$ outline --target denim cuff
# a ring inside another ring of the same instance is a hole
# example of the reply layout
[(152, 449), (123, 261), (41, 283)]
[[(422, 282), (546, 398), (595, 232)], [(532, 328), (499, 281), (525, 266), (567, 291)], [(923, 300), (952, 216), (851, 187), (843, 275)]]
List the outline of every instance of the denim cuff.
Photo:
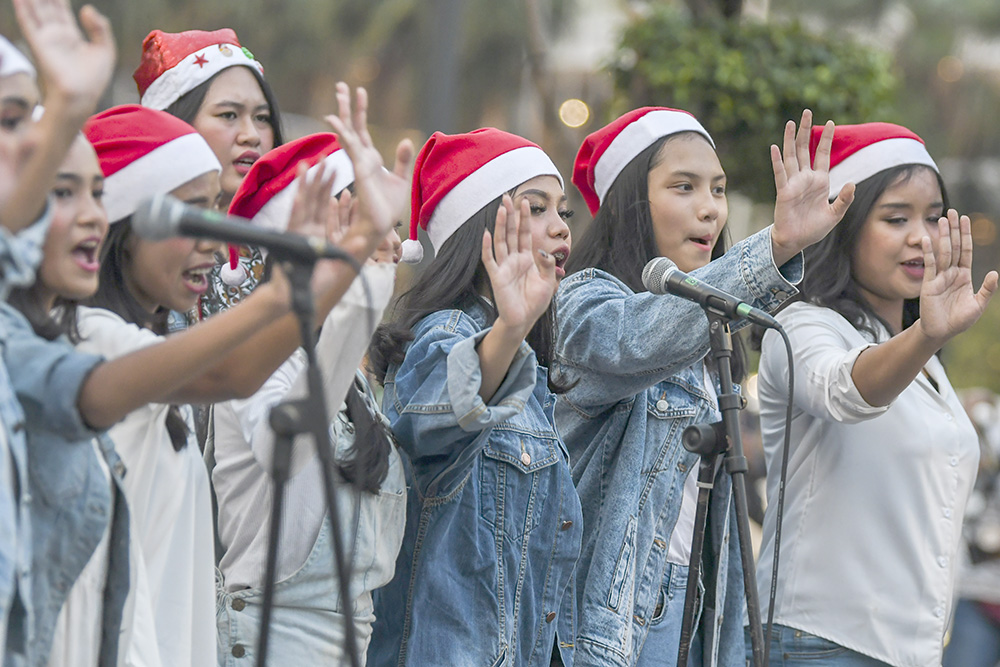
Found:
[(803, 279), (804, 267), (803, 256), (801, 252), (780, 267), (777, 267), (774, 259), (771, 232), (772, 225), (749, 237), (743, 243), (740, 266), (742, 277), (751, 293), (760, 302), (765, 310), (772, 311), (789, 298), (799, 293), (796, 286)]
[(536, 377), (536, 364), (535, 357), (529, 345), (522, 341), (502, 383), (487, 405), (479, 395), (482, 379), (482, 373), (477, 348), (478, 344), (492, 328), (487, 328), (456, 343), (448, 353), (447, 362), (447, 382), (448, 394), (459, 426), (466, 431), (474, 432), (483, 430), (508, 419), (521, 411), (534, 389)]

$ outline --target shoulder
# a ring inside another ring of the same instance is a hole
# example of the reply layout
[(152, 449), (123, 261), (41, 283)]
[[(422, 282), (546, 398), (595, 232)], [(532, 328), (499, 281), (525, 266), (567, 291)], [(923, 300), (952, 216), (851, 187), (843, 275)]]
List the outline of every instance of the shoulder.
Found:
[(106, 356), (112, 357), (136, 349), (157, 343), (162, 340), (161, 336), (139, 326), (125, 321), (121, 316), (105, 308), (80, 307), (77, 314), (81, 342), (77, 347), (89, 351), (99, 351)]
[(556, 297), (561, 299), (579, 296), (605, 294), (609, 296), (629, 296), (635, 294), (624, 282), (606, 271), (595, 268), (587, 268), (569, 275), (560, 282)]
[(481, 332), (485, 327), (485, 317), (476, 312), (469, 313), (458, 309), (450, 309), (433, 312), (422, 319), (413, 327), (414, 343), (425, 337), (448, 337), (457, 336), (466, 337)]

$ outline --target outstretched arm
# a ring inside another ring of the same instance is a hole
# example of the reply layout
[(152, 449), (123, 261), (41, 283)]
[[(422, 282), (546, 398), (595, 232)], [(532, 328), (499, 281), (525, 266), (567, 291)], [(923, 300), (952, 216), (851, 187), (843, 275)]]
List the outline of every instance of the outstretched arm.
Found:
[(86, 119), (93, 113), (112, 76), (115, 60), (115, 47), (109, 21), (90, 5), (84, 6), (80, 12), (80, 22), (87, 36), (82, 32), (72, 14), (68, 0), (14, 0), (15, 11), (24, 36), (30, 46), (38, 66), (40, 79), (45, 91), (45, 113), (40, 121), (28, 131), (27, 142), (33, 149), (23, 155), (18, 170), (18, 186), (6, 202), (0, 202), (0, 221), (8, 230), (16, 232), (34, 222), (44, 210), (45, 200), (58, 168)]
[[(110, 426), (133, 410), (149, 402), (202, 403), (252, 396), (300, 344), (298, 321), (288, 310), (287, 284), (276, 271), (277, 280), (259, 287), (245, 302), (157, 345), (98, 366), (89, 376), (79, 399), (80, 412), (88, 423), (97, 428)], [(340, 244), (362, 264), (405, 209), (407, 190), (400, 186), (413, 150), (401, 145), (395, 172), (385, 172), (365, 128), (361, 132), (355, 123), (365, 123), (365, 113), (351, 113), (345, 85), (338, 92), (347, 140), (341, 142), (354, 163), (367, 166), (355, 172), (359, 223), (350, 225)], [(289, 224), (290, 231), (330, 237), (339, 226), (332, 220), (341, 210), (329, 198), (334, 174), (321, 174), (307, 179), (305, 165), (300, 165), (298, 189)], [(352, 266), (328, 260), (316, 265), (313, 283), (317, 318), (325, 318), (356, 278)], [(359, 94), (358, 107), (365, 112), (367, 99)]]
[(852, 379), (863, 398), (872, 406), (887, 406), (911, 383), (927, 362), (948, 340), (972, 326), (983, 313), (998, 284), (997, 271), (989, 271), (977, 293), (974, 289), (971, 272), (973, 248), (970, 219), (951, 209), (938, 222), (937, 256), (929, 236), (922, 239), (925, 269), (920, 298), (921, 317), (911, 326), (882, 344), (868, 348), (860, 354), (852, 370)]

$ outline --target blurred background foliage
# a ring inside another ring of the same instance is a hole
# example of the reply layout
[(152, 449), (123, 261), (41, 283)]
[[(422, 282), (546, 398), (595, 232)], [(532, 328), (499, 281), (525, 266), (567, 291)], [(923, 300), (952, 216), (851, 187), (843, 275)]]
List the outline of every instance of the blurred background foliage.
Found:
[[(334, 110), (334, 83), (339, 80), (367, 87), (371, 94), (373, 135), (386, 156), (404, 135), (420, 144), (432, 131), (461, 132), (488, 124), (522, 134), (543, 145), (567, 177), (582, 138), (627, 108), (646, 105), (678, 106), (695, 112), (715, 136), (732, 185), (731, 219), (744, 234), (768, 223), (773, 194), (766, 146), (780, 140), (782, 124), (809, 106), (820, 120), (831, 118), (840, 123), (887, 120), (904, 124), (920, 134), (941, 166), (953, 201), (974, 219), (976, 282), (1000, 263), (996, 221), (1000, 219), (1000, 134), (996, 121), (1000, 107), (1000, 2), (989, 0), (536, 0), (91, 0), (113, 23), (119, 46), (119, 76), (106, 101), (107, 105), (137, 100), (131, 74), (138, 63), (142, 39), (154, 27), (168, 31), (232, 27), (263, 64), (286, 116), (290, 137), (325, 128), (318, 119)], [(996, 299), (984, 319), (946, 350), (945, 359), (955, 386), (985, 385), (1000, 392), (1000, 299)], [(590, 220), (574, 188), (568, 189), (576, 212), (574, 232), (578, 237)], [(18, 36), (9, 2), (0, 3), (0, 32)]]

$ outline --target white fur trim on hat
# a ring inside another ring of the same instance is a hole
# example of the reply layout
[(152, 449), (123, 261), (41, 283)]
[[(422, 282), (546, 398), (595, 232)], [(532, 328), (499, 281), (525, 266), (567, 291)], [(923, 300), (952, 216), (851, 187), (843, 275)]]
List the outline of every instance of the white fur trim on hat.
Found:
[(539, 176), (550, 175), (559, 179), (560, 187), (564, 187), (561, 175), (551, 160), (541, 149), (534, 146), (524, 146), (503, 153), (472, 172), (450, 190), (437, 205), (427, 225), (427, 233), (436, 254), (447, 239), (474, 214), (496, 198), (525, 182)]
[(838, 164), (830, 169), (830, 185), (829, 196), (831, 200), (837, 197), (844, 185), (848, 183), (858, 183), (880, 172), (893, 167), (910, 164), (926, 165), (939, 174), (940, 171), (923, 143), (914, 139), (898, 137), (879, 141), (862, 148), (845, 158)]
[[(286, 187), (271, 198), (258, 212), (252, 219), (254, 226), (277, 232), (283, 232), (287, 230), (290, 215), (298, 187), (298, 182), (296, 178)], [(325, 158), (322, 162), (310, 167), (307, 173), (310, 179), (316, 174), (320, 165), (325, 165), (328, 174), (331, 167), (335, 169), (336, 173), (331, 190), (334, 196), (355, 181), (352, 163), (344, 150), (338, 150)]]
[(0, 77), (6, 77), (21, 73), (27, 73), (33, 80), (36, 76), (36, 71), (26, 56), (4, 37), (0, 34)]
[(114, 222), (133, 214), (141, 202), (156, 194), (169, 192), (203, 174), (211, 171), (222, 172), (220, 163), (201, 135), (193, 132), (176, 138), (158, 147), (107, 177), (104, 183), (104, 202), (109, 221)]
[[(150, 84), (141, 98), (140, 102), (143, 106), (159, 110), (164, 110), (185, 94), (223, 70), (233, 66), (248, 66), (263, 74), (263, 66), (257, 61), (249, 57), (240, 46), (233, 44), (221, 44), (202, 48), (186, 57), (174, 67), (164, 72)], [(196, 62), (207, 52), (212, 52), (206, 62), (200, 64)], [(230, 55), (219, 57), (222, 48), (228, 48)]]
[(627, 126), (619, 133), (600, 157), (594, 169), (594, 188), (600, 201), (604, 201), (605, 196), (617, 177), (633, 158), (662, 137), (688, 131), (696, 132), (704, 136), (714, 148), (715, 144), (710, 135), (696, 118), (686, 112), (661, 109), (649, 112)]

